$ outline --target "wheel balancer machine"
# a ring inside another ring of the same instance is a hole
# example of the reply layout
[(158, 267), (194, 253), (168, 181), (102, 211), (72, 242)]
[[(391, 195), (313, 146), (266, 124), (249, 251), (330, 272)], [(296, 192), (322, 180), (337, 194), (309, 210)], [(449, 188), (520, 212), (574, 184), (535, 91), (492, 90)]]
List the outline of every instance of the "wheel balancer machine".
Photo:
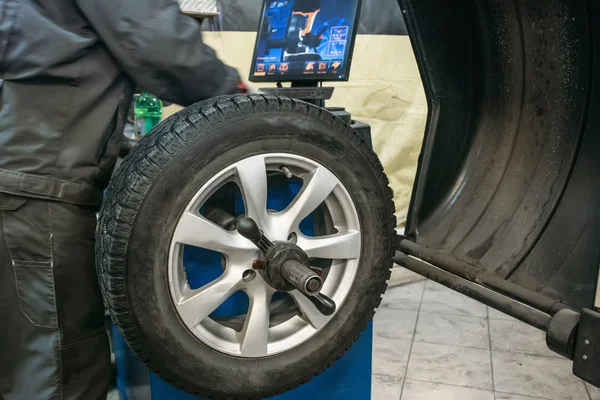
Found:
[[(277, 1), (265, 0), (253, 59), (250, 81), (264, 83), (275, 83), (277, 87), (261, 89), (266, 93), (299, 99), (319, 106), (351, 125), (363, 138), (367, 146), (372, 147), (370, 126), (352, 119), (350, 113), (340, 107), (325, 107), (325, 101), (331, 99), (334, 87), (323, 87), (323, 82), (348, 81), (361, 1), (338, 0), (323, 2), (319, 0), (299, 0)], [(370, 399), (371, 383), (372, 328), (370, 324), (355, 345), (333, 366), (310, 382), (276, 398), (291, 400), (308, 398), (337, 400), (346, 399), (352, 392), (352, 398)], [(113, 336), (118, 374), (117, 383), (122, 400), (162, 399), (183, 400), (198, 399), (165, 383), (136, 359), (115, 329)], [(323, 283), (319, 277), (306, 268), (300, 254), (296, 260), (287, 260), (277, 267), (276, 279), (285, 276), (278, 283), (282, 286), (293, 285), (308, 297), (323, 314), (328, 315), (334, 312), (336, 305), (332, 300), (318, 293)], [(238, 231), (265, 253), (290, 252), (280, 244), (274, 246), (250, 218), (242, 218), (237, 227)], [(245, 304), (237, 304), (233, 297), (226, 306), (238, 314)], [(283, 87), (283, 82), (291, 82), (290, 87)]]

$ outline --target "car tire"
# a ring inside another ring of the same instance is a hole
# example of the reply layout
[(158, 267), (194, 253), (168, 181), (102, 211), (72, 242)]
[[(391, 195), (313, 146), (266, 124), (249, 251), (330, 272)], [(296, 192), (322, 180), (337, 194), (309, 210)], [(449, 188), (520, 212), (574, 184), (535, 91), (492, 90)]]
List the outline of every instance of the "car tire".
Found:
[[(380, 302), (389, 277), (396, 240), (393, 195), (379, 160), (358, 134), (342, 121), (323, 109), (289, 98), (264, 95), (238, 95), (217, 98), (190, 106), (162, 122), (129, 153), (112, 180), (100, 213), (96, 253), (99, 278), (106, 304), (114, 321), (128, 344), (141, 361), (168, 383), (197, 396), (215, 398), (261, 398), (279, 394), (303, 384), (322, 372), (344, 354), (367, 326)], [(180, 216), (198, 189), (226, 167), (246, 157), (275, 152), (318, 162), (338, 178), (353, 201), (360, 224), (361, 235), (358, 268), (348, 295), (324, 327), (308, 339), (289, 350), (264, 357), (240, 357), (215, 350), (193, 334), (180, 317), (171, 296), (167, 268), (170, 244)]]

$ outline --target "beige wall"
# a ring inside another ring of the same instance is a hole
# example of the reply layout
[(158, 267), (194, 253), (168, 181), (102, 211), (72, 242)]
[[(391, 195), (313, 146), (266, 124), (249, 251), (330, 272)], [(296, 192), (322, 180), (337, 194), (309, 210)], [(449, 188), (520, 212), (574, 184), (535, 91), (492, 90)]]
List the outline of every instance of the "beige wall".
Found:
[[(395, 193), (396, 210), (399, 222), (404, 219), (409, 202), (426, 121), (427, 105), (418, 70), (409, 39), (405, 36), (383, 36), (359, 35), (356, 42), (350, 83), (335, 83), (336, 89), (333, 99), (327, 104), (333, 106), (344, 106), (353, 114), (353, 118), (372, 125), (375, 151), (381, 159)], [(217, 50), (220, 57), (227, 63), (237, 68), (243, 76), (247, 78), (253, 53), (255, 34), (246, 32), (206, 32), (205, 41)]]

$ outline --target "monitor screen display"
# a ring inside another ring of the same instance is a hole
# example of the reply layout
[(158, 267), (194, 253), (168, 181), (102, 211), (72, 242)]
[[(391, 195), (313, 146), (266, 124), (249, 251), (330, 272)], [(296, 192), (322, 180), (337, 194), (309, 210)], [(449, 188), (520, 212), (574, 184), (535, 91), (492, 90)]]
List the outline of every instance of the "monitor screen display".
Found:
[(357, 19), (360, 0), (281, 0), (275, 1), (267, 0), (264, 8), (262, 21), (259, 29), (251, 73), (250, 80), (256, 82), (272, 82), (306, 80), (325, 81), (348, 79), (357, 25)]

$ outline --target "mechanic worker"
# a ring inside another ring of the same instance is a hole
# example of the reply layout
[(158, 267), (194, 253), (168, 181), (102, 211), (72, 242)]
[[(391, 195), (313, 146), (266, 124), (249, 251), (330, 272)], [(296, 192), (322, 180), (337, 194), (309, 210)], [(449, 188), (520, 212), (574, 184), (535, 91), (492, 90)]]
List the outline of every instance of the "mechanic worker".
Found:
[(0, 77), (3, 81), (0, 91), (0, 321), (0, 400), (105, 399), (111, 374), (109, 344), (104, 323), (104, 308), (95, 270), (94, 249), (96, 214), (119, 152), (126, 115), (132, 100), (134, 84), (166, 101), (186, 105), (219, 95), (237, 93), (244, 90), (236, 71), (222, 63), (211, 48), (202, 43), (200, 23), (182, 14), (176, 0), (0, 0)]

